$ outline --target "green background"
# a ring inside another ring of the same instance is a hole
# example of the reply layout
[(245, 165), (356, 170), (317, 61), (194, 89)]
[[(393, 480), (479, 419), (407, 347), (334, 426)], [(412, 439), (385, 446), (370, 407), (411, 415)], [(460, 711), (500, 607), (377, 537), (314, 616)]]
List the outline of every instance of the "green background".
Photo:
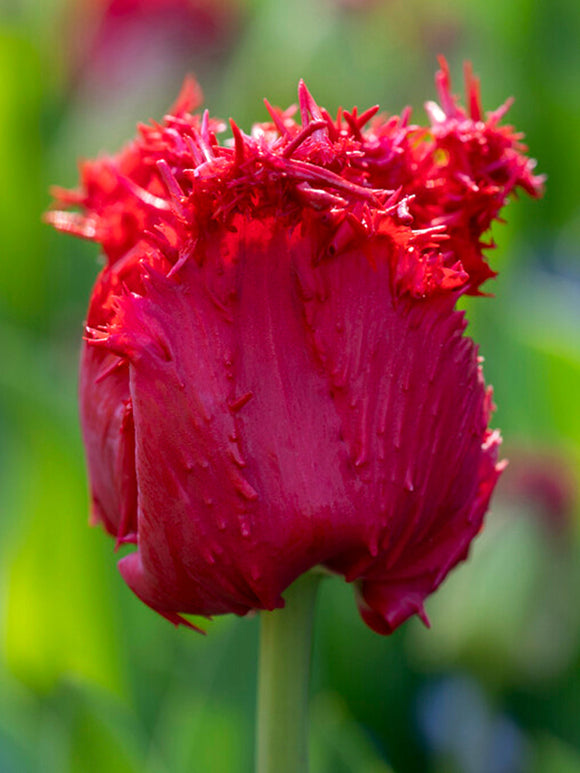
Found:
[(432, 98), (437, 53), (446, 54), (459, 92), (463, 59), (470, 58), (481, 77), (484, 106), (491, 110), (512, 94), (517, 98), (509, 119), (526, 132), (530, 151), (549, 178), (544, 200), (512, 202), (494, 235), (499, 245), (491, 263), (502, 272), (492, 289), (496, 298), (467, 301), (471, 335), (481, 344), (487, 382), (493, 383), (506, 455), (512, 460), (471, 557), (427, 604), (432, 631), (412, 620), (388, 639), (370, 632), (358, 618), (351, 588), (337, 580), (324, 582), (317, 619), (312, 688), (313, 773), (371, 772), (426, 773), (566, 773), (580, 770), (580, 547), (576, 472), (580, 458), (580, 141), (580, 4), (575, 0), (392, 0), (384, 3), (349, 0), (192, 0), (193, 27), (179, 24), (171, 1), (155, 20), (144, 9), (110, 27), (102, 49), (97, 48), (99, 1), (0, 0), (0, 637), (0, 771), (56, 773), (103, 771), (243, 773), (252, 769), (257, 620), (227, 617), (210, 624), (207, 637), (175, 629), (137, 601), (119, 578), (112, 540), (87, 525), (87, 490), (76, 403), (76, 367), (83, 316), (98, 265), (96, 248), (54, 233), (40, 222), (51, 184), (74, 185), (77, 158), (114, 150), (132, 135), (137, 121), (161, 116), (178, 92), (185, 71), (195, 71), (202, 82), (209, 110), (248, 129), (252, 121), (266, 119), (261, 97), (283, 106), (294, 102), (298, 78), (304, 77), (317, 100), (333, 112), (339, 104), (364, 108), (377, 103), (392, 113)]

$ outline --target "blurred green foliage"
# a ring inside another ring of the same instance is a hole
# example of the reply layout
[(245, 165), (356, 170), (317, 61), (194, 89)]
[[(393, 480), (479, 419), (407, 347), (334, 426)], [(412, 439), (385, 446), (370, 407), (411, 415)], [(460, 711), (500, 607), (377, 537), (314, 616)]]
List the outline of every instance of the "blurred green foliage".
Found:
[[(0, 345), (3, 355), (0, 382), (0, 771), (56, 773), (99, 771), (244, 773), (252, 768), (257, 621), (228, 618), (211, 624), (207, 639), (172, 627), (134, 599), (116, 572), (112, 541), (86, 525), (87, 491), (76, 409), (76, 360), (86, 303), (97, 268), (95, 249), (51, 233), (40, 221), (50, 183), (73, 184), (77, 157), (112, 149), (132, 135), (136, 121), (163, 113), (188, 69), (201, 74), (209, 108), (225, 117), (233, 114), (243, 127), (266, 116), (260, 98), (285, 106), (294, 100), (297, 78), (304, 77), (318, 100), (328, 107), (379, 104), (391, 111), (432, 98), (436, 54), (445, 54), (458, 81), (463, 58), (470, 58), (481, 76), (485, 106), (493, 108), (512, 93), (517, 99), (510, 118), (526, 132), (531, 151), (548, 177), (547, 197), (540, 203), (523, 200), (508, 208), (509, 225), (497, 227), (494, 263), (502, 272), (495, 298), (466, 301), (471, 332), (486, 358), (486, 379), (493, 384), (508, 456), (557, 459), (547, 489), (510, 491), (508, 470), (471, 561), (455, 573), (428, 605), (434, 629), (426, 632), (413, 620), (387, 640), (375, 635), (360, 622), (349, 586), (328, 581), (321, 594), (314, 655), (312, 718), (313, 771), (379, 773), (573, 773), (580, 770), (579, 524), (574, 482), (580, 459), (580, 196), (580, 145), (575, 134), (580, 123), (580, 6), (576, 0), (374, 0), (220, 0), (210, 33), (201, 15), (189, 45), (173, 45), (174, 28), (151, 30), (141, 24), (142, 47), (97, 54), (97, 3), (86, 0), (19, 0), (0, 6)], [(555, 505), (551, 484), (561, 496)]]

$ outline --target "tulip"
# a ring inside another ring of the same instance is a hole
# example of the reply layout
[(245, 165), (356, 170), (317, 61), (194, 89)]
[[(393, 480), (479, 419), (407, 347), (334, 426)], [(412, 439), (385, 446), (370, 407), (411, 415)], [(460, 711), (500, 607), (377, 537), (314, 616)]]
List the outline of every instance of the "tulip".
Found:
[[(517, 133), (500, 123), (508, 104), (484, 116), (480, 104), (478, 82), (467, 68), (468, 111), (451, 95), (448, 70), (444, 61), (437, 77), (440, 104), (428, 103), (429, 128), (410, 123), (410, 111), (388, 118), (376, 109), (340, 111), (333, 119), (299, 83), (298, 118), (265, 102), (271, 120), (253, 126), (249, 136), (231, 121), (232, 139), (219, 143), (222, 122), (194, 112), (200, 93), (191, 79), (163, 123), (139, 127), (139, 136), (117, 155), (82, 164), (80, 190), (56, 192), (57, 206), (48, 219), (59, 229), (100, 243), (107, 260), (91, 296), (81, 363), (81, 417), (91, 485), (92, 517), (122, 544), (137, 545), (118, 565), (124, 580), (140, 599), (175, 624), (188, 623), (183, 614), (211, 615), (281, 609), (288, 586), (313, 568), (341, 576), (354, 585), (362, 618), (376, 632), (387, 635), (414, 613), (427, 622), (423, 603), (467, 552), (482, 522), (503, 464), (498, 461), (500, 434), (489, 427), (493, 399), (484, 382), (475, 343), (465, 335), (466, 320), (455, 304), (463, 294), (481, 294), (480, 285), (494, 275), (484, 256), (486, 232), (514, 189), (538, 196), (542, 187)], [(268, 661), (264, 672), (284, 669), (283, 661)], [(289, 749), (294, 737), (280, 720)]]
[(479, 530), (502, 464), (498, 462), (499, 432), (488, 428), (492, 403), (473, 341), (464, 335), (465, 318), (454, 306), (462, 293), (479, 294), (481, 282), (494, 275), (484, 257), (482, 236), (516, 187), (538, 196), (542, 184), (512, 127), (499, 125), (507, 106), (483, 116), (475, 78), (467, 73), (468, 113), (451, 95), (445, 63), (437, 77), (441, 105), (428, 103), (429, 129), (410, 124), (409, 112), (389, 118), (376, 116), (377, 110), (340, 112), (335, 120), (316, 103), (302, 82), (299, 87), (299, 121), (266, 103), (272, 120), (254, 126), (247, 136), (232, 122), (233, 139), (220, 145), (217, 135), (225, 126), (207, 115), (191, 114), (200, 92), (190, 79), (164, 123), (139, 127), (139, 137), (117, 155), (82, 164), (82, 188), (74, 192), (55, 191), (60, 208), (80, 207), (81, 212), (52, 211), (48, 217), (57, 228), (99, 242), (107, 259), (91, 296), (81, 367), (81, 415), (92, 493), (92, 517), (121, 543), (138, 546), (118, 564), (126, 583), (145, 602), (174, 623), (184, 622), (183, 613), (207, 616), (283, 607), (283, 591), (298, 577), (317, 565), (354, 583), (362, 617), (375, 631), (388, 634), (413, 613), (425, 617), (423, 601), (465, 555)]
[(69, 0), (67, 19), (70, 29), (71, 44), (74, 49), (76, 36), (79, 65), (98, 80), (109, 76), (118, 80), (123, 70), (132, 70), (136, 62), (141, 62), (147, 52), (144, 48), (153, 47), (158, 54), (170, 59), (190, 57), (201, 48), (206, 54), (223, 46), (240, 15), (238, 5), (234, 0), (80, 0)]

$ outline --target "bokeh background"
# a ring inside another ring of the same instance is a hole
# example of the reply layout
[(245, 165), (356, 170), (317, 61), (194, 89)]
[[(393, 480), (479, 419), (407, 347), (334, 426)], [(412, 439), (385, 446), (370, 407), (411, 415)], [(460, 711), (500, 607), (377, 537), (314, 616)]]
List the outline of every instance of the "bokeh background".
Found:
[(0, 772), (246, 773), (252, 769), (258, 620), (229, 617), (214, 621), (207, 637), (175, 629), (136, 600), (118, 575), (112, 541), (87, 525), (87, 492), (76, 405), (77, 354), (87, 299), (98, 268), (97, 248), (53, 233), (40, 223), (50, 184), (75, 185), (77, 158), (114, 150), (133, 134), (136, 121), (161, 117), (176, 95), (186, 70), (195, 72), (202, 84), (210, 110), (245, 127), (266, 117), (261, 97), (284, 106), (294, 101), (297, 81), (303, 76), (318, 101), (330, 109), (376, 104), (393, 113), (410, 104), (419, 107), (432, 96), (437, 53), (446, 54), (459, 92), (463, 59), (470, 58), (482, 79), (484, 104), (490, 110), (512, 94), (518, 97), (509, 118), (526, 132), (530, 151), (549, 178), (544, 200), (512, 202), (494, 236), (499, 246), (492, 263), (502, 274), (492, 289), (497, 297), (467, 302), (471, 334), (479, 341), (498, 406), (494, 425), (501, 426), (511, 464), (498, 489), (486, 526), (469, 559), (427, 604), (432, 631), (413, 620), (386, 640), (367, 629), (358, 618), (350, 587), (336, 580), (323, 583), (316, 629), (312, 689), (313, 773), (572, 773), (580, 770), (580, 541), (577, 473), (580, 460), (580, 53), (580, 4), (575, 0), (101, 0), (0, 0)]

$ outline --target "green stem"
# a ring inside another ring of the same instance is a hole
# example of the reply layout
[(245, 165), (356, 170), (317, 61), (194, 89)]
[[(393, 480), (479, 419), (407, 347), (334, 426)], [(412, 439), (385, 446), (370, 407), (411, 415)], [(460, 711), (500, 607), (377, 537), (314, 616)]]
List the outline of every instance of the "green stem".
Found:
[(257, 773), (306, 773), (308, 769), (308, 700), (311, 642), (316, 594), (321, 575), (313, 572), (302, 576), (285, 591), (286, 606), (280, 610), (261, 613), (261, 626), (258, 680), (257, 734), (256, 739)]

